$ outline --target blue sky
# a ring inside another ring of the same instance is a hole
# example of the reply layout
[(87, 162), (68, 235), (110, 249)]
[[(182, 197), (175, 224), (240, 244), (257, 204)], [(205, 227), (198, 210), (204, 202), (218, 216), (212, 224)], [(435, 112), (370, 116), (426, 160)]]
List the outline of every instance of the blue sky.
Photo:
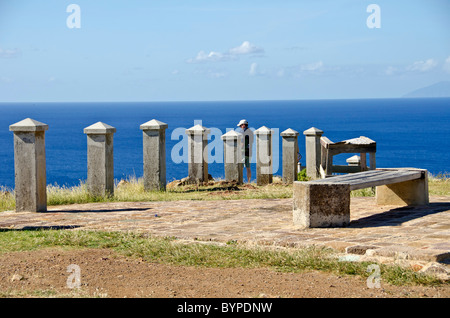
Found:
[[(382, 0), (258, 1), (196, 1), (78, 0), (64, 1), (0, 0), (0, 102), (107, 101), (173, 101), (373, 98), (399, 97), (415, 89), (450, 79), (450, 0)], [(369, 28), (366, 21), (373, 12), (366, 12), (369, 4), (376, 4), (380, 9), (380, 28)], [(67, 21), (73, 12), (65, 12), (70, 3), (80, 7), (80, 28), (68, 28)]]

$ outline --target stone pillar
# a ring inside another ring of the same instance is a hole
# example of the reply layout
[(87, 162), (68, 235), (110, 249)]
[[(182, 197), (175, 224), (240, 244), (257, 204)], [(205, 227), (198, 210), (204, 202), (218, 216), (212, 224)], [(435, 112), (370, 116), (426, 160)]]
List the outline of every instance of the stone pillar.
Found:
[(256, 156), (257, 162), (256, 168), (257, 180), (257, 185), (265, 185), (271, 183), (273, 178), (272, 171), (272, 130), (264, 126), (262, 126), (257, 130), (253, 132), (256, 136), (256, 148), (257, 152)]
[(166, 187), (166, 163), (165, 130), (168, 128), (167, 124), (155, 119), (153, 119), (139, 126), (142, 131), (143, 129), (143, 167), (144, 189), (147, 191), (156, 190), (165, 191)]
[(312, 179), (316, 179), (320, 178), (321, 147), (320, 140), (323, 133), (323, 131), (314, 127), (313, 127), (303, 132), (305, 136), (306, 150), (306, 175)]
[(9, 126), (9, 130), (14, 133), (15, 183), (15, 191), (16, 211), (43, 212), (47, 211), (46, 176), (45, 132), (48, 128), (48, 125), (28, 118)]
[(289, 128), (281, 133), (282, 141), (282, 170), (283, 172), (282, 179), (284, 183), (291, 184), (297, 180), (298, 168), (298, 137), (299, 133), (294, 130)]
[(239, 146), (241, 142), (242, 135), (233, 130), (231, 130), (225, 134), (221, 138), (224, 143), (224, 163), (225, 177), (226, 181), (235, 181), (239, 184), (243, 184), (243, 171), (242, 152)]
[(198, 124), (190, 128), (185, 131), (188, 136), (188, 172), (190, 181), (195, 182), (208, 182), (208, 151), (207, 147), (208, 143), (208, 139), (207, 137), (211, 130)]
[(87, 183), (88, 191), (95, 196), (114, 195), (114, 174), (113, 151), (113, 135), (116, 131), (116, 128), (101, 122), (98, 122), (88, 127), (84, 128), (84, 132), (87, 136), (87, 154), (88, 168)]
[(350, 166), (360, 166), (361, 162), (361, 158), (359, 156), (355, 155), (347, 159), (346, 160), (347, 164)]

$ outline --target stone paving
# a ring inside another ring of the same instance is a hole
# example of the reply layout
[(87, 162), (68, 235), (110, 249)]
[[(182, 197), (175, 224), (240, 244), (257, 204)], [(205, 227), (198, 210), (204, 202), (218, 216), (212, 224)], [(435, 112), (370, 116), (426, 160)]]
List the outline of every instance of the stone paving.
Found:
[(186, 240), (211, 241), (223, 243), (233, 241), (242, 243), (289, 247), (298, 247), (314, 245), (331, 247), (349, 256), (382, 259), (416, 261), (423, 264), (429, 262), (439, 263), (449, 270), (450, 250), (450, 196), (430, 196), (430, 205), (417, 207), (377, 206), (374, 198), (368, 197), (351, 198), (351, 224), (343, 228), (330, 228), (296, 229), (292, 222), (292, 199), (258, 199), (236, 200), (144, 202), (124, 202), (79, 204), (60, 206), (50, 206), (46, 213), (38, 213), (7, 211), (0, 213), (0, 230), (11, 229), (58, 228), (118, 231), (142, 231), (155, 236), (174, 237)]

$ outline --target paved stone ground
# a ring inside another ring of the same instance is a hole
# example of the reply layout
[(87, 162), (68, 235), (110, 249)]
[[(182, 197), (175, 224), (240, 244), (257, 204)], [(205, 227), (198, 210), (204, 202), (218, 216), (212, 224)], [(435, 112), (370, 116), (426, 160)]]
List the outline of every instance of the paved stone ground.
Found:
[(377, 206), (373, 197), (351, 198), (351, 224), (344, 228), (334, 228), (296, 229), (292, 223), (292, 199), (270, 199), (199, 201), (93, 203), (49, 207), (49, 211), (45, 213), (18, 212), (10, 211), (0, 213), (0, 229), (64, 228), (121, 231), (142, 231), (157, 236), (166, 236), (189, 240), (224, 242), (234, 241), (242, 243), (289, 247), (316, 245), (331, 247), (343, 253), (350, 259), (359, 260), (369, 260), (374, 258), (388, 262), (395, 261), (416, 262), (421, 269), (427, 264), (438, 264), (447, 276), (450, 272), (450, 196), (430, 196), (430, 205), (417, 207)]

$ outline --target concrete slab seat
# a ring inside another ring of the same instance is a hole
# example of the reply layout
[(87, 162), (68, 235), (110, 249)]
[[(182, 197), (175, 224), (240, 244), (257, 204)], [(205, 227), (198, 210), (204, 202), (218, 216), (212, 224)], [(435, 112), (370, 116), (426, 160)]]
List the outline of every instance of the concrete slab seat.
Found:
[(293, 219), (294, 225), (300, 228), (329, 227), (342, 227), (350, 224), (350, 191), (365, 188), (376, 187), (376, 195), (377, 205), (425, 205), (429, 203), (427, 170), (411, 168), (396, 168), (394, 169), (378, 169), (337, 176), (305, 182), (295, 181), (293, 188)]

